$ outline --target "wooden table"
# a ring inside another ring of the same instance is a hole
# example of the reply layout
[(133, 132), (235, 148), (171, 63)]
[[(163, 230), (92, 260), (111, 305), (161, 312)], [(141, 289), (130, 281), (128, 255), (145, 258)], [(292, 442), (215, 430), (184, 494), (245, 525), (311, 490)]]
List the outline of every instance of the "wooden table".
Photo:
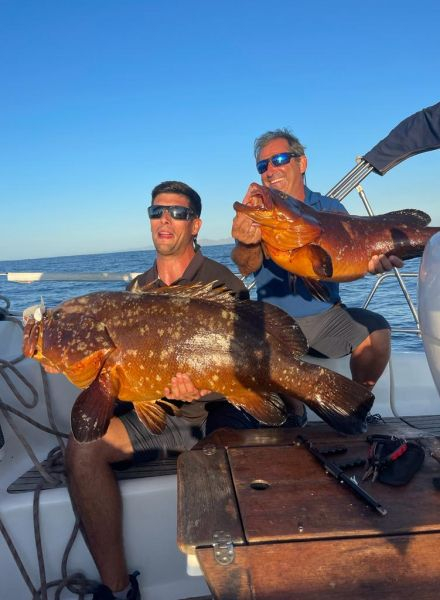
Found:
[[(300, 433), (321, 450), (336, 446), (347, 447), (346, 455), (328, 457), (335, 462), (345, 462), (355, 458), (366, 458), (368, 449), (365, 435), (349, 437), (339, 435), (322, 423), (301, 429), (219, 430), (178, 458), (178, 545), (183, 552), (196, 555), (214, 598), (221, 600), (364, 599), (402, 598), (432, 599), (440, 597), (440, 492), (435, 489), (432, 479), (440, 475), (440, 464), (427, 454), (422, 468), (406, 486), (393, 487), (376, 482), (360, 482), (364, 468), (346, 470), (347, 474), (356, 476), (362, 487), (387, 509), (387, 514), (382, 516), (332, 476), (326, 474), (321, 464), (302, 446), (295, 442)], [(370, 426), (368, 433), (396, 434), (408, 437), (423, 437), (422, 442), (440, 455), (440, 442), (421, 431), (393, 424)]]

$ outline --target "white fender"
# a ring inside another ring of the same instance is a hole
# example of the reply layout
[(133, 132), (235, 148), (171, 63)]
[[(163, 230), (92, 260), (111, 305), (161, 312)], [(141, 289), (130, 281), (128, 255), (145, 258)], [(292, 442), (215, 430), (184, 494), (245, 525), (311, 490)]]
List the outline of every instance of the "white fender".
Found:
[(424, 345), (429, 366), (438, 391), (440, 396), (440, 233), (437, 233), (430, 239), (425, 248), (420, 267), (418, 289), (418, 307), (420, 326)]

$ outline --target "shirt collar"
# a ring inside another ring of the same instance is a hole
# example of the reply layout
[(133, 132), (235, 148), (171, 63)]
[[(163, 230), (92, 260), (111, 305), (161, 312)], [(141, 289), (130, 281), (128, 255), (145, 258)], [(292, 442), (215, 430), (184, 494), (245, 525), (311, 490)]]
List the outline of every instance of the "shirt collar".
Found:
[[(188, 283), (194, 280), (195, 275), (201, 267), (204, 260), (204, 256), (199, 248), (184, 272), (182, 277), (173, 282), (171, 285)], [(157, 267), (157, 263), (156, 259), (151, 269), (148, 273), (145, 283), (155, 282), (156, 287), (166, 286), (160, 279), (158, 275)]]
[(314, 206), (318, 205), (319, 201), (317, 197), (316, 198), (316, 193), (311, 191), (308, 187), (304, 186), (305, 192), (305, 196), (304, 203), (309, 206)]

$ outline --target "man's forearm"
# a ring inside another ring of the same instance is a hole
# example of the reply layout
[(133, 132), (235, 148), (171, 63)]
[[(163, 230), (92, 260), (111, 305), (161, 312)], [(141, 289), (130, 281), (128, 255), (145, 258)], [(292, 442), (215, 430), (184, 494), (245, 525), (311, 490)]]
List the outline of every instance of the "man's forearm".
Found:
[(263, 260), (263, 254), (261, 244), (244, 244), (238, 241), (231, 253), (231, 257), (239, 269), (239, 270), (242, 275), (247, 275), (259, 269)]

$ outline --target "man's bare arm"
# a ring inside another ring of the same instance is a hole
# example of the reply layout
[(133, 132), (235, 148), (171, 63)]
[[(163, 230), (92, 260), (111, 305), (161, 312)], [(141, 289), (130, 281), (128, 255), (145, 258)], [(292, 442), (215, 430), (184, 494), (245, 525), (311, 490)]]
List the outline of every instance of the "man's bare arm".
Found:
[(238, 242), (232, 251), (231, 257), (239, 269), (239, 270), (242, 275), (247, 275), (258, 270), (262, 264), (263, 256), (262, 248), (260, 243), (251, 245), (248, 245)]
[(261, 231), (260, 226), (253, 221), (243, 213), (238, 213), (233, 220), (232, 231), (232, 235), (235, 239), (237, 243), (231, 254), (232, 259), (238, 267), (240, 271), (243, 275), (247, 275), (259, 269), (263, 260), (263, 253), (261, 245)]

